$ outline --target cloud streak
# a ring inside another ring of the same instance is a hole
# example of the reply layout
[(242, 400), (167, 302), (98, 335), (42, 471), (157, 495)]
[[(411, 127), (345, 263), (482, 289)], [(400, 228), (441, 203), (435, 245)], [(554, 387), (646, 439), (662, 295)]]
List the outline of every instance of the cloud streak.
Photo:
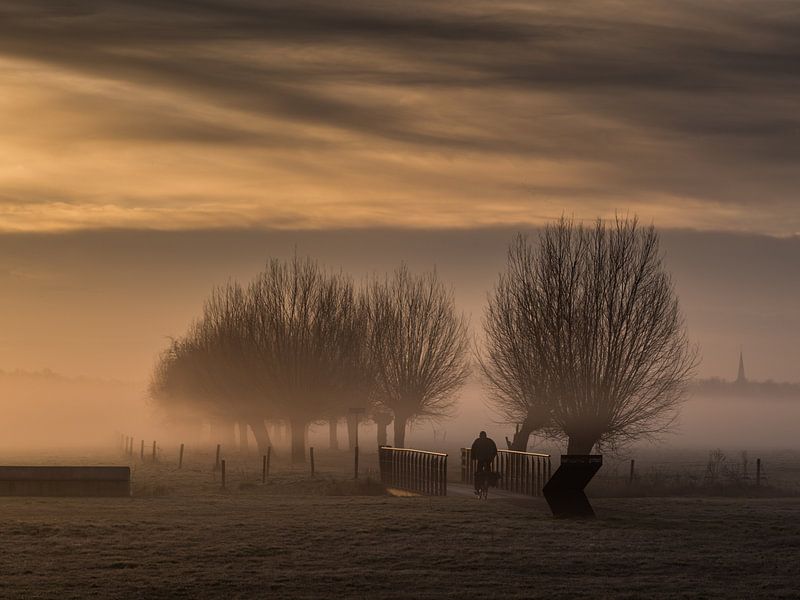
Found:
[(0, 82), (8, 93), (0, 106), (7, 118), (0, 144), (0, 229), (19, 229), (145, 226), (174, 228), (223, 225), (331, 227), (384, 225), (454, 227), (539, 221), (566, 212), (593, 218), (631, 209), (664, 225), (788, 234), (800, 232), (800, 209), (794, 197), (799, 184), (800, 120), (796, 108), (800, 93), (800, 10), (783, 0), (655, 3), (650, 1), (577, 3), (501, 2), (378, 2), (171, 1), (39, 2), (0, 2)]

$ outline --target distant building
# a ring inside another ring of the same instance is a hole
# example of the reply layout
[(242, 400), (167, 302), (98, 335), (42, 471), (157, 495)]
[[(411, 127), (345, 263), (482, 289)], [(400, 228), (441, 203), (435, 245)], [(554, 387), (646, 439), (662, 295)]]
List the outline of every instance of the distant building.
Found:
[(735, 383), (741, 385), (747, 384), (747, 378), (746, 378), (742, 352), (740, 352), (738, 371), (737, 377)]
[(737, 376), (735, 380), (731, 381), (718, 378), (700, 379), (694, 381), (691, 386), (693, 393), (707, 396), (770, 399), (789, 399), (800, 400), (800, 382), (776, 382), (771, 380), (763, 381), (748, 381), (746, 374), (742, 351), (740, 351)]

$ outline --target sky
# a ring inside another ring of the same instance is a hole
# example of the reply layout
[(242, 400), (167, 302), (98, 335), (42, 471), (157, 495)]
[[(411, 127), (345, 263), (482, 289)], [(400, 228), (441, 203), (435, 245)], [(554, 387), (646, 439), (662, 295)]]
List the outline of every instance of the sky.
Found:
[(798, 116), (800, 9), (792, 0), (495, 2), (390, 0), (341, 2), (201, 0), (33, 0), (0, 2), (0, 231), (38, 231), (117, 227), (172, 229), (231, 227), (310, 229), (365, 227), (460, 228), (538, 223), (566, 212), (586, 219), (631, 211), (662, 226), (788, 235), (800, 233)]
[[(294, 253), (313, 256), (330, 269), (342, 269), (359, 281), (368, 275), (390, 271), (405, 260), (413, 271), (434, 269), (454, 290), (458, 306), (469, 317), (472, 336), (480, 336), (486, 297), (504, 266), (507, 246), (519, 230), (536, 236), (534, 229), (503, 227), (476, 229), (457, 229), (243, 230), (225, 229), (173, 231), (105, 230), (36, 234), (0, 234), (0, 370), (51, 368), (61, 374), (145, 382), (157, 352), (167, 345), (169, 337), (182, 335), (212, 288), (232, 278), (246, 283), (264, 267), (269, 257), (288, 258)], [(702, 360), (698, 375), (735, 379), (740, 348), (744, 353), (749, 378), (758, 380), (799, 381), (800, 348), (797, 344), (800, 316), (800, 238), (779, 238), (761, 235), (664, 229), (661, 233), (666, 268), (671, 272), (692, 341), (700, 346)]]
[(530, 2), (414, 1), (292, 2), (211, 0), (0, 1), (0, 370), (51, 368), (69, 374), (143, 381), (158, 349), (184, 330), (213, 284), (254, 275), (270, 256), (310, 253), (357, 276), (391, 268), (403, 259), (420, 268), (436, 267), (456, 288), (459, 304), (479, 330), (483, 302), (502, 265), (506, 245), (516, 231), (529, 231), (562, 214), (584, 220), (631, 214), (659, 227), (692, 335), (704, 352), (700, 375), (733, 377), (740, 348), (755, 379), (799, 380), (800, 204), (795, 198), (800, 182), (800, 6), (780, 0)]

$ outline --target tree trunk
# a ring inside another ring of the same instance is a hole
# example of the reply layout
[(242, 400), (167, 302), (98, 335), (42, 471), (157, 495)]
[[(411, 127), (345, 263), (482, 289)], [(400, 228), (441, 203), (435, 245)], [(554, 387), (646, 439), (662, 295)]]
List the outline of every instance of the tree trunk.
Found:
[(388, 426), (392, 421), (392, 417), (388, 414), (380, 413), (375, 416), (374, 420), (377, 426), (377, 442), (378, 446), (386, 446), (388, 442)]
[(590, 454), (595, 444), (595, 440), (584, 436), (570, 436), (568, 442), (567, 454), (586, 455)]
[(305, 452), (306, 421), (299, 419), (293, 419), (290, 421), (291, 431), (291, 457), (292, 463), (297, 464), (305, 463), (306, 459)]
[(259, 454), (263, 456), (267, 453), (267, 449), (272, 445), (268, 431), (263, 419), (257, 418), (252, 418), (248, 420), (251, 431), (252, 429), (258, 448)]
[(339, 450), (338, 435), (338, 418), (331, 418), (329, 421), (329, 448), (332, 450)]
[(358, 415), (352, 414), (348, 414), (347, 419), (348, 446), (351, 451), (355, 448), (357, 433), (357, 421)]
[(406, 417), (401, 417), (395, 414), (394, 421), (394, 446), (399, 448), (403, 448), (405, 443), (405, 438), (407, 419)]
[(521, 424), (519, 430), (514, 434), (513, 440), (509, 449), (516, 451), (525, 452), (527, 451), (528, 441), (534, 429), (534, 427), (526, 421)]
[(239, 436), (239, 452), (244, 455), (248, 454), (249, 450), (248, 435), (248, 428), (247, 424), (244, 420), (240, 420), (237, 424)]

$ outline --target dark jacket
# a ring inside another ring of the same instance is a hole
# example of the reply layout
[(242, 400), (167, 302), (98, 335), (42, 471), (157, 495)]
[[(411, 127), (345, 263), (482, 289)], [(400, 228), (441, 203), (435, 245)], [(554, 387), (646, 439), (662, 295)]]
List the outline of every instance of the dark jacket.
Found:
[(490, 437), (482, 438), (478, 437), (473, 443), (471, 449), (471, 456), (472, 460), (483, 461), (491, 461), (497, 456), (497, 448), (495, 443)]

